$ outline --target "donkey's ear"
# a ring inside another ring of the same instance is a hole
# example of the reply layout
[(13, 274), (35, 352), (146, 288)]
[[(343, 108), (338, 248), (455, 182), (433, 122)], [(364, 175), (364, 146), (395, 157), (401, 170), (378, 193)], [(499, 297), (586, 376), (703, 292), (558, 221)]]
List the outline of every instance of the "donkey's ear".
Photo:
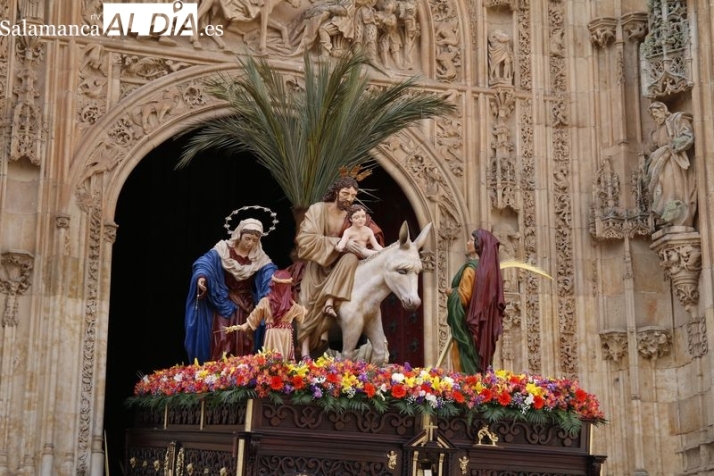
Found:
[(432, 223), (430, 222), (423, 228), (417, 238), (413, 242), (417, 249), (421, 249), (428, 237), (430, 231), (432, 227)]
[(400, 248), (408, 248), (410, 244), (409, 229), (406, 221), (404, 221), (400, 229), (399, 236), (399, 240)]

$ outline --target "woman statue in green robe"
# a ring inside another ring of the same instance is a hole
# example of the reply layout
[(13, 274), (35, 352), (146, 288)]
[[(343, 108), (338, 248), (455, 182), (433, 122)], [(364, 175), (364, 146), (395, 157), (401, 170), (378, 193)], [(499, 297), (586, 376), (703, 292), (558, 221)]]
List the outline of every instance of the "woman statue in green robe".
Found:
[(492, 365), (496, 342), (502, 331), (502, 320), (505, 308), (505, 302), (503, 290), (503, 282), (498, 255), (500, 243), (490, 232), (482, 229), (473, 230), (471, 237), (466, 245), (467, 260), (453, 278), (450, 289), (446, 290), (448, 313), (447, 321), (451, 329), (454, 344), (451, 350), (451, 354), (454, 370), (469, 374), (484, 372)]

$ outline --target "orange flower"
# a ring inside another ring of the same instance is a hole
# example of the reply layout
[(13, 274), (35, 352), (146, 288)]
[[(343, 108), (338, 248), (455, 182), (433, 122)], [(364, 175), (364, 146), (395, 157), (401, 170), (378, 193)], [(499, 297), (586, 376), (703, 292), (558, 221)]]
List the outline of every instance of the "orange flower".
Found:
[(456, 401), (458, 403), (462, 403), (465, 401), (465, 397), (464, 396), (461, 392), (457, 391), (454, 391), (453, 395), (454, 401)]
[(366, 395), (370, 398), (374, 396), (376, 392), (376, 388), (375, 387), (372, 383), (368, 382), (364, 384), (364, 390)]
[(509, 393), (505, 392), (501, 392), (498, 396), (498, 401), (501, 406), (507, 406), (511, 401), (511, 396)]

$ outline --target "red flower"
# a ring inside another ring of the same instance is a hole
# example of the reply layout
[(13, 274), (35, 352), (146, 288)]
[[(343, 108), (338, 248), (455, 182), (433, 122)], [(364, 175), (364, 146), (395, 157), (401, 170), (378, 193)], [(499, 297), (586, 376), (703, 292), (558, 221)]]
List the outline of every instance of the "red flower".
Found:
[(486, 388), (481, 391), (479, 395), (483, 398), (483, 403), (490, 401), (493, 397), (493, 395), (490, 389)]
[(454, 401), (456, 401), (458, 403), (462, 403), (465, 401), (465, 397), (464, 396), (461, 392), (457, 391), (454, 391), (453, 395)]
[(283, 387), (283, 382), (280, 376), (272, 376), (270, 380), (270, 388), (276, 391), (281, 390)]
[(368, 382), (364, 384), (364, 390), (366, 394), (369, 398), (371, 398), (375, 395), (376, 391), (376, 388), (372, 383)]
[(406, 395), (406, 389), (403, 385), (399, 384), (392, 386), (392, 396), (399, 399), (404, 398)]
[(330, 383), (335, 384), (339, 384), (341, 380), (339, 376), (335, 374), (331, 373), (330, 372), (327, 376), (326, 380)]
[(533, 408), (536, 409), (542, 409), (545, 403), (545, 399), (543, 397), (539, 396), (535, 395), (537, 396), (534, 396), (533, 404)]
[(293, 376), (291, 380), (292, 386), (293, 386), (295, 390), (300, 390), (304, 388), (305, 388), (305, 382), (303, 378), (299, 376)]
[(509, 393), (505, 392), (501, 392), (498, 396), (498, 401), (501, 406), (507, 406), (511, 401), (511, 396)]
[(584, 402), (587, 398), (588, 394), (583, 390), (579, 388), (575, 391), (576, 400), (580, 402)]

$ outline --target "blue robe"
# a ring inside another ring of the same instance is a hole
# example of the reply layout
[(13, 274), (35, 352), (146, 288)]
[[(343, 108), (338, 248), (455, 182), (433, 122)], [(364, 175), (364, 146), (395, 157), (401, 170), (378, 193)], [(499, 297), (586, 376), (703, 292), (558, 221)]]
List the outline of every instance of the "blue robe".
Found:
[[(191, 364), (197, 358), (200, 364), (210, 359), (211, 353), (211, 335), (214, 311), (226, 318), (230, 317), (237, 309), (237, 305), (229, 298), (229, 290), (225, 283), (224, 270), (221, 263), (221, 258), (216, 250), (212, 249), (195, 261), (193, 265), (191, 281), (186, 303), (185, 326), (186, 335), (184, 344)], [(252, 292), (254, 305), (269, 292), (270, 279), (278, 267), (271, 262), (260, 268), (252, 277)], [(198, 288), (197, 284), (199, 276), (205, 276), (207, 283), (207, 295), (202, 299), (197, 299)], [(262, 336), (256, 330), (255, 339), (256, 346), (262, 343)]]

